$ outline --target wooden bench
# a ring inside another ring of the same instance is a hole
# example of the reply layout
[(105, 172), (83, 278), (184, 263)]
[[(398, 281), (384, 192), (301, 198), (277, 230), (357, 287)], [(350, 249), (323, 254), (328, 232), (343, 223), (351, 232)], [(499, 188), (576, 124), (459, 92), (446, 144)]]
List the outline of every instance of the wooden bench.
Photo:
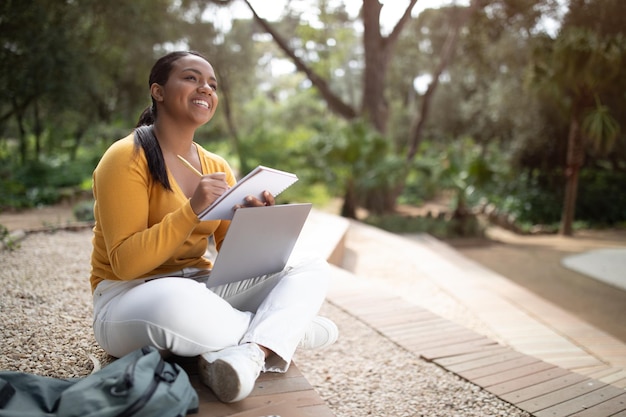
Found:
[(194, 415), (200, 417), (220, 417), (224, 416), (239, 417), (279, 416), (302, 417), (334, 417), (334, 414), (302, 374), (293, 362), (286, 374), (272, 373), (263, 373), (256, 382), (255, 387), (249, 397), (236, 403), (228, 404), (219, 401), (209, 388), (200, 381), (198, 374), (197, 362), (195, 358), (177, 358), (176, 360), (187, 372), (193, 385), (199, 395), (199, 413)]

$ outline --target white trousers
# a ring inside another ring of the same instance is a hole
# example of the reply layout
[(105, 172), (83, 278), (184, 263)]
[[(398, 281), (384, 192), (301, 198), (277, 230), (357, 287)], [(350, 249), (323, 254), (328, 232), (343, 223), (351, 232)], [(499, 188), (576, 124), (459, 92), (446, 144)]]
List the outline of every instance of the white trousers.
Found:
[(330, 272), (327, 262), (317, 259), (306, 259), (288, 266), (281, 272), (217, 287), (207, 287), (206, 279), (180, 277), (190, 273), (197, 275), (198, 270), (183, 270), (176, 276), (145, 280), (121, 281), (105, 280), (98, 284), (94, 293), (94, 331), (96, 340), (104, 350), (112, 356), (119, 357), (145, 345), (151, 345), (164, 352), (169, 352), (179, 356), (196, 356), (209, 351), (217, 351), (227, 347), (250, 342), (265, 346), (276, 354), (267, 359), (264, 371), (286, 372), (300, 340), (310, 322), (317, 314), (324, 300), (328, 288)]

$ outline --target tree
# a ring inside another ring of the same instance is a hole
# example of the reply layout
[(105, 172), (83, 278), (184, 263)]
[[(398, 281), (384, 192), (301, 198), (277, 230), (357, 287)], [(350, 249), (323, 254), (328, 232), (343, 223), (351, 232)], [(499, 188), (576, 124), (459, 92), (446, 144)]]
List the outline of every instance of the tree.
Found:
[[(293, 47), (294, 41), (287, 40), (278, 30), (275, 25), (260, 17), (254, 7), (248, 0), (244, 0), (253, 15), (254, 20), (267, 32), (300, 72), (304, 73), (334, 113), (347, 120), (365, 119), (381, 135), (386, 135), (390, 114), (386, 86), (388, 71), (394, 55), (394, 49), (403, 30), (411, 18), (411, 12), (418, 0), (410, 0), (403, 14), (388, 35), (383, 35), (380, 20), (381, 11), (383, 6), (378, 0), (363, 0), (360, 16), (363, 26), (362, 50), (363, 54), (361, 101), (358, 107), (347, 101), (332, 89), (327, 78), (317, 72), (313, 63), (304, 60), (305, 54), (300, 53)], [(392, 211), (395, 207), (396, 199), (402, 187), (395, 186), (390, 189), (381, 189), (365, 199), (367, 208), (380, 212)], [(449, 41), (442, 54), (436, 77), (445, 69), (453, 52), (458, 30), (472, 11), (478, 7), (479, 2), (473, 1), (472, 6), (463, 18), (454, 20)], [(426, 119), (429, 100), (438, 85), (434, 81), (423, 105), (426, 110), (419, 113), (422, 122)], [(421, 130), (418, 126), (413, 135), (413, 142), (418, 143)], [(323, 15), (328, 3), (322, 0), (320, 10)], [(219, 3), (230, 3), (228, 0), (214, 0)], [(413, 152), (410, 159), (414, 156), (416, 146), (412, 146)]]
[(572, 236), (578, 187), (579, 173), (585, 162), (585, 153), (591, 144), (588, 139), (595, 139), (595, 143), (614, 141), (619, 131), (614, 120), (601, 102), (601, 98), (615, 89), (621, 82), (621, 69), (626, 58), (626, 46), (623, 36), (603, 36), (589, 29), (579, 27), (565, 26), (554, 42), (546, 40), (542, 49), (538, 52), (534, 66), (534, 78), (537, 85), (547, 87), (569, 115), (569, 125), (565, 166), (565, 191), (561, 219), (560, 234)]
[(64, 81), (66, 74), (74, 79), (75, 83), (80, 83), (82, 78), (76, 67), (81, 61), (75, 48), (66, 46), (78, 44), (75, 33), (69, 29), (73, 26), (75, 14), (67, 4), (42, 0), (30, 2), (9, 1), (3, 4), (0, 17), (0, 88), (3, 92), (0, 104), (0, 122), (6, 123), (12, 119), (16, 122), (19, 141), (20, 158), (22, 162), (26, 161), (28, 154), (27, 136), (30, 130), (35, 133), (36, 149), (35, 159), (39, 157), (40, 143), (43, 123), (41, 119), (47, 110), (45, 104), (47, 99), (54, 97), (57, 103), (67, 103), (73, 91), (73, 85)]
[[(0, 123), (17, 133), (22, 164), (28, 159), (38, 159), (42, 146), (42, 136), (61, 142), (69, 137), (74, 140), (73, 151), (77, 149), (84, 132), (100, 121), (110, 122), (117, 117), (135, 121), (138, 102), (148, 102), (145, 85), (145, 76), (154, 57), (155, 46), (179, 37), (171, 23), (180, 19), (170, 0), (149, 0), (102, 2), (94, 0), (59, 1), (47, 0), (17, 1), (9, 0), (0, 7)], [(34, 156), (29, 155), (29, 136), (35, 136)]]

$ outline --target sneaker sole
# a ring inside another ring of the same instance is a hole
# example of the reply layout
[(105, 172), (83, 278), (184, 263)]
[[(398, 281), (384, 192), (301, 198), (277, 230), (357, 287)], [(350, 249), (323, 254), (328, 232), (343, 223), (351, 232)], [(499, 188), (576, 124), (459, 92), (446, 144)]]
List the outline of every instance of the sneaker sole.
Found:
[(228, 403), (238, 401), (241, 394), (241, 383), (238, 377), (237, 373), (229, 363), (219, 359), (214, 362), (210, 363), (203, 359), (200, 364), (200, 380), (211, 389), (220, 401)]

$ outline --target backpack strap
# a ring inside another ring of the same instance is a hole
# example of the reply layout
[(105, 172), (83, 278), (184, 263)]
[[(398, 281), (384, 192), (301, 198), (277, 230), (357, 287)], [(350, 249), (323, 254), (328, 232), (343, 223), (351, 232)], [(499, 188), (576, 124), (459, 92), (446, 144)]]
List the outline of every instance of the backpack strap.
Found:
[(13, 386), (7, 381), (0, 379), (0, 409), (4, 408), (16, 392)]

